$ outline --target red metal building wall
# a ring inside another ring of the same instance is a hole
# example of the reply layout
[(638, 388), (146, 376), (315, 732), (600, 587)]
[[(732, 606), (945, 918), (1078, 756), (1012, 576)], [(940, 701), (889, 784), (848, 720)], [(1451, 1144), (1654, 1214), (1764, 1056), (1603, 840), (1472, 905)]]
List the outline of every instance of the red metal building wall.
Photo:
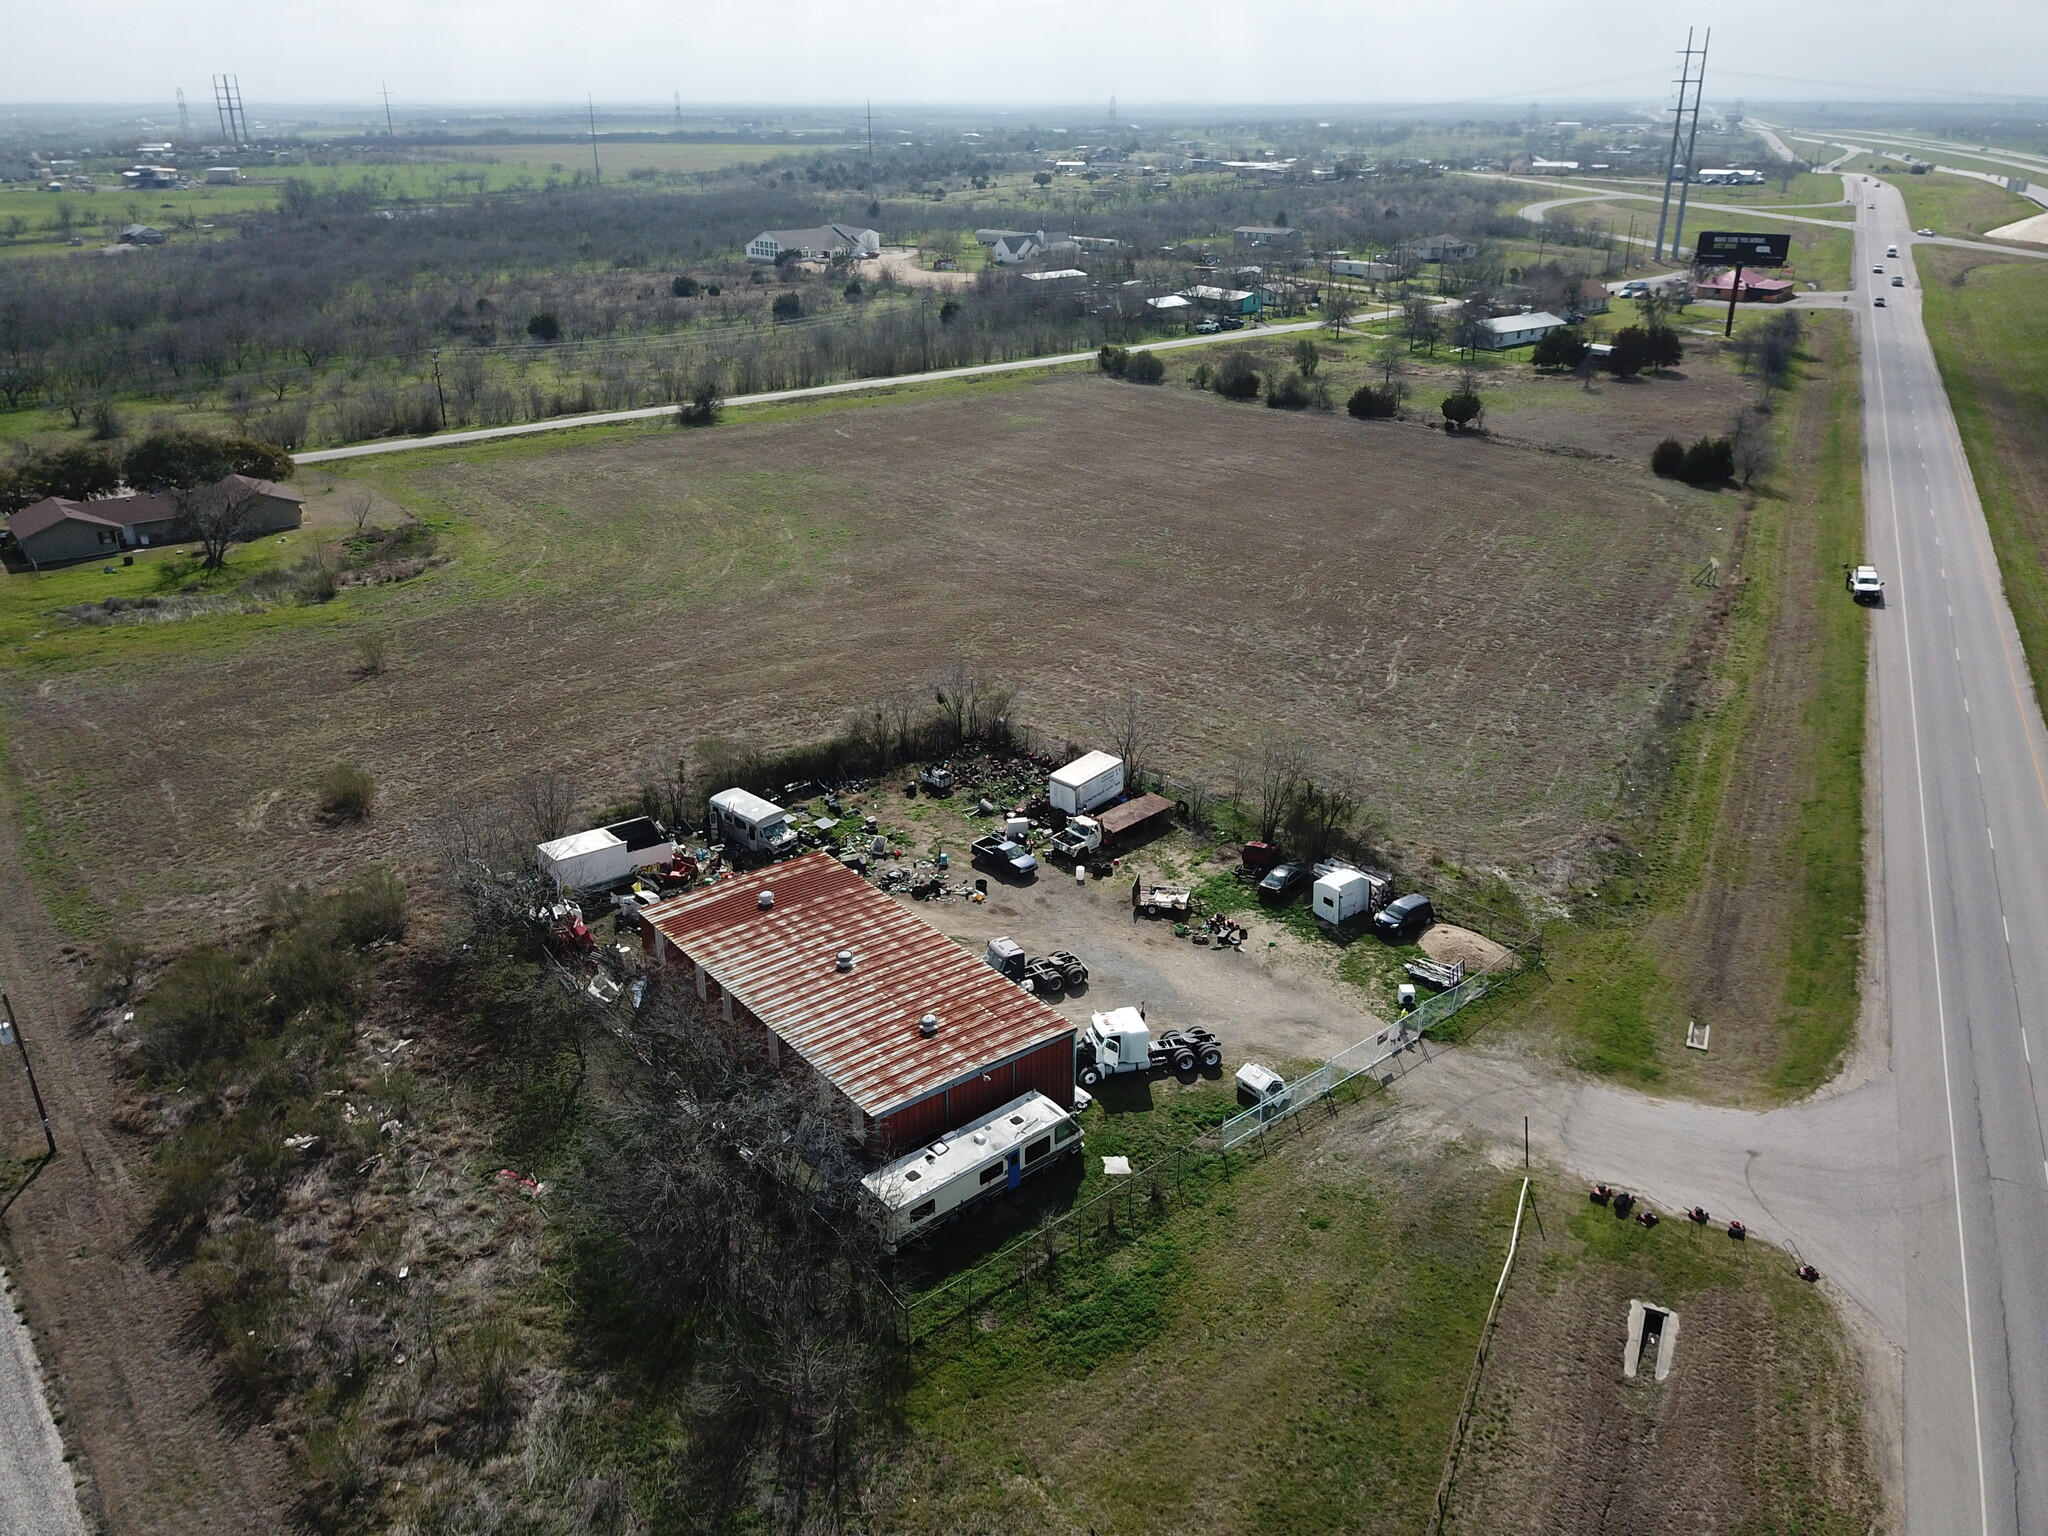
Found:
[(978, 1076), (913, 1102), (876, 1122), (871, 1143), (880, 1156), (891, 1158), (926, 1144), (1026, 1093), (1036, 1090), (1064, 1107), (1073, 1101), (1073, 1036), (1065, 1036)]

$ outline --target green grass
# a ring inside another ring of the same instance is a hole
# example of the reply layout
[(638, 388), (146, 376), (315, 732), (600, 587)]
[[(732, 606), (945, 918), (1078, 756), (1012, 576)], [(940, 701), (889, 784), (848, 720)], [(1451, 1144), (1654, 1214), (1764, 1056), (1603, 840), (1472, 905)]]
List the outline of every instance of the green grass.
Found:
[(1901, 190), (1914, 228), (1933, 228), (1939, 235), (1972, 237), (2043, 212), (2041, 206), (2006, 190), (1968, 178), (1929, 173), (1923, 176), (1900, 174), (1887, 179)]
[[(1709, 692), (1724, 699), (1679, 731), (1672, 757), (1677, 767), (1649, 835), (1606, 884), (1607, 918), (1555, 926), (1548, 938), (1546, 1012), (1560, 1023), (1578, 1066), (1645, 1085), (1666, 1079), (1686, 1015), (1660, 954), (1660, 925), (1678, 917), (1707, 880), (1740, 873), (1743, 859), (1728, 861), (1722, 838), (1745, 748), (1750, 744), (1779, 604), (1822, 602), (1815, 674), (1804, 694), (1798, 744), (1805, 791), (1784, 847), (1745, 850), (1746, 857), (1778, 861), (1800, 872), (1798, 895), (1786, 919), (1789, 953), (1768, 1066), (1750, 1090), (1794, 1098), (1826, 1081), (1854, 1036), (1862, 911), (1862, 778), (1866, 628), (1859, 610), (1834, 598), (1830, 572), (1861, 549), (1860, 438), (1854, 356), (1838, 330), (1825, 370), (1809, 365), (1800, 389), (1825, 392), (1824, 434), (1813, 473), (1760, 495), (1742, 561), (1748, 580), (1733, 601)], [(1788, 539), (1792, 518), (1815, 520), (1813, 568), (1788, 565)], [(1781, 405), (1780, 418), (1790, 431), (1794, 411)]]
[(2031, 261), (1988, 259), (1966, 252), (1923, 249), (1915, 254), (1923, 279), (1923, 301), (1927, 327), (1985, 514), (2006, 592), (2039, 698), (2048, 699), (2048, 502), (2038, 478), (2048, 442), (2041, 405), (2048, 396), (2048, 268)]
[(1244, 1169), (1207, 1201), (1108, 1252), (1068, 1259), (1039, 1293), (1019, 1296), (946, 1340), (920, 1368), (904, 1405), (909, 1441), (898, 1464), (884, 1470), (884, 1527), (908, 1533), (972, 1530), (1414, 1531), (1423, 1522), (1506, 1239), (1516, 1188), (1459, 1153), (1421, 1167), (1355, 1163), (1294, 1148)]

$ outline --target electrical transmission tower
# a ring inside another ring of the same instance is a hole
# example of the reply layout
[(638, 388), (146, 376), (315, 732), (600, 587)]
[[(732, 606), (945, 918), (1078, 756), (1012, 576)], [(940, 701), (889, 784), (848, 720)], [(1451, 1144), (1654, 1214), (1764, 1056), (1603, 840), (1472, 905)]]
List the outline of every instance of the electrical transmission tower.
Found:
[(237, 77), (229, 73), (211, 77), (223, 136), (229, 144), (238, 146), (251, 142)]
[[(1673, 131), (1664, 174), (1664, 184), (1658, 229), (1652, 255), (1662, 260), (1670, 210), (1672, 181), (1675, 175), (1681, 182), (1679, 220), (1677, 228), (1671, 230), (1670, 250), (1674, 256), (1682, 241), (1685, 207), (1689, 193), (1708, 46), (1712, 35), (1709, 27), (1698, 48), (1693, 47), (1694, 31), (1690, 28), (1683, 57), (1677, 104), (1673, 110)], [(1679, 159), (1680, 136), (1685, 138), (1684, 158)], [(1688, 110), (1690, 114), (1690, 132), (1687, 128)]]
[(190, 140), (190, 126), (189, 113), (186, 98), (181, 86), (175, 89), (179, 124), (179, 135), (181, 140)]
[(391, 97), (387, 83), (380, 82), (380, 90), (387, 121), (387, 138), (395, 140), (395, 126), (392, 114), (391, 103)]

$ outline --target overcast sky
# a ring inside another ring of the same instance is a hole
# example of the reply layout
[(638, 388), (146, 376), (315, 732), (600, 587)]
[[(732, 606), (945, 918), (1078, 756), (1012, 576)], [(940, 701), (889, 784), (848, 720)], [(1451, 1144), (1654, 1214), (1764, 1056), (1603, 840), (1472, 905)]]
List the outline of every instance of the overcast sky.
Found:
[(2048, 52), (2048, 0), (1754, 0), (1726, 9), (1656, 0), (1291, 1), (1210, 0), (765, 0), (709, 6), (658, 0), (202, 0), (169, 6), (132, 0), (5, 0), (0, 6), (0, 104), (166, 102), (180, 85), (195, 104), (208, 99), (212, 73), (234, 71), (254, 116), (268, 103), (372, 104), (385, 81), (398, 104), (577, 101), (731, 103), (1095, 103), (1117, 95), (1122, 114), (1141, 120), (1146, 103), (1339, 103), (1662, 99), (1687, 25), (1717, 23), (1707, 94), (1710, 101), (1818, 98), (1982, 99), (2047, 91), (2039, 65)]

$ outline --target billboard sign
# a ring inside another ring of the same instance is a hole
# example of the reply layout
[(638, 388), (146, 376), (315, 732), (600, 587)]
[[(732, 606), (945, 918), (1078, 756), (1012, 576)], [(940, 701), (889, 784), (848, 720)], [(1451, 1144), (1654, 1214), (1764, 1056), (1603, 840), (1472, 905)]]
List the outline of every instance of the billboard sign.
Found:
[(1699, 233), (1695, 243), (1695, 262), (1753, 267), (1775, 267), (1784, 265), (1788, 257), (1791, 236), (1787, 233), (1766, 233), (1712, 231)]

